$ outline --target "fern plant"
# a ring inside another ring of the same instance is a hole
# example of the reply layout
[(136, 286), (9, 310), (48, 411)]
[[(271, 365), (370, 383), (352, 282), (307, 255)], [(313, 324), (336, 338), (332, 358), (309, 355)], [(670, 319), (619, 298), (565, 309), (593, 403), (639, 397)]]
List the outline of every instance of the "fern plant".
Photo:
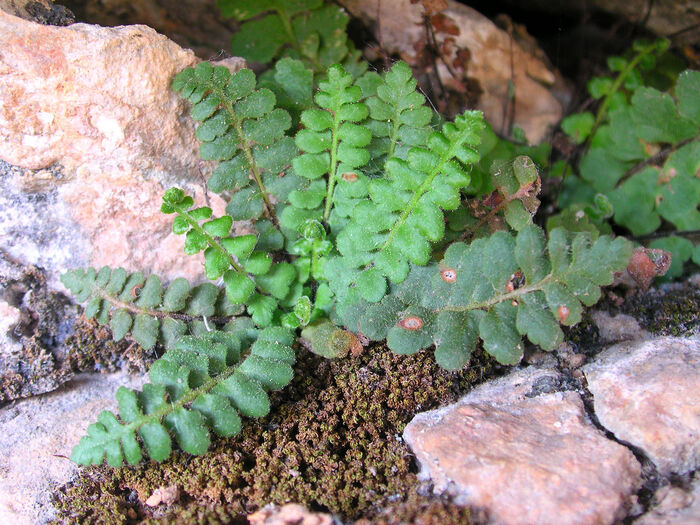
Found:
[(269, 411), (270, 405), (266, 391), (282, 388), (291, 381), (293, 373), (291, 366), (296, 360), (291, 345), (294, 339), (291, 333), (281, 328), (268, 328), (258, 332), (255, 340), (245, 352), (241, 352), (241, 340), (233, 333), (215, 331), (198, 337), (184, 336), (169, 350), (151, 366), (149, 373), (151, 382), (144, 385), (140, 392), (122, 387), (116, 393), (119, 409), (119, 419), (111, 412), (103, 410), (73, 451), (71, 460), (83, 465), (100, 464), (106, 459), (109, 466), (120, 467), (125, 459), (130, 464), (138, 464), (142, 458), (141, 446), (135, 437), (138, 435), (149, 457), (157, 461), (164, 461), (171, 453), (173, 436), (182, 450), (192, 454), (204, 454), (210, 445), (210, 430), (221, 436), (229, 437), (238, 433), (242, 427), (239, 413), (249, 417), (263, 418)]
[[(652, 248), (661, 248), (673, 253), (673, 263), (666, 277), (671, 279), (681, 274), (683, 263), (691, 259), (700, 264), (700, 246), (696, 246), (688, 239), (674, 233), (700, 230), (700, 182), (696, 176), (700, 167), (700, 72), (688, 70), (672, 76), (671, 82), (655, 73), (656, 62), (668, 47), (668, 41), (662, 40), (654, 43), (637, 42), (630, 57), (611, 57), (608, 62), (610, 69), (618, 75), (614, 78), (605, 77), (593, 79), (588, 86), (591, 97), (602, 100), (596, 114), (585, 112), (566, 117), (561, 128), (576, 142), (584, 145), (584, 153), (575, 167), (578, 176), (567, 176), (564, 180), (559, 204), (564, 210), (561, 215), (550, 219), (549, 226), (563, 225), (581, 230), (611, 230), (605, 221), (610, 219), (639, 238), (658, 237), (648, 245)], [(668, 234), (657, 233), (662, 227)]]
[[(141, 460), (141, 441), (151, 459), (162, 460), (170, 453), (172, 435), (183, 450), (197, 455), (207, 450), (211, 431), (226, 437), (240, 430), (239, 414), (262, 417), (270, 407), (265, 391), (281, 388), (292, 379), (293, 343), (298, 328), (315, 353), (333, 359), (360, 352), (364, 337), (386, 341), (396, 353), (412, 353), (434, 345), (438, 363), (452, 371), (465, 365), (479, 337), (488, 353), (504, 364), (514, 364), (522, 357), (522, 335), (551, 351), (563, 338), (559, 324), (570, 326), (580, 320), (582, 306), (597, 302), (601, 286), (612, 283), (612, 273), (623, 269), (633, 249), (627, 240), (554, 230), (549, 238), (532, 222), (541, 181), (532, 160), (524, 156), (497, 161), (485, 176), (479, 163), (482, 136), (489, 137), (481, 113), (471, 110), (444, 124), (424, 103), (407, 64), (399, 61), (387, 73), (354, 75), (341, 64), (331, 64), (322, 78), (294, 55), (294, 42), (283, 40), (289, 55), (278, 62), (271, 74), (290, 79), (282, 106), (302, 100), (292, 115), (277, 103), (277, 95), (246, 68), (235, 73), (203, 62), (176, 75), (172, 87), (191, 103), (204, 158), (220, 161), (206, 184), (230, 202), (225, 216), (213, 218), (211, 208), (195, 206), (192, 198), (176, 187), (165, 192), (161, 210), (174, 216), (173, 233), (183, 235), (186, 254), (203, 253), (205, 277), (224, 286), (208, 283), (192, 288), (183, 280), (175, 280), (164, 293), (159, 279), (109, 269), (68, 272), (63, 281), (88, 306), (85, 313), (111, 325), (118, 338), (131, 331), (135, 340), (150, 348), (160, 340), (168, 351), (151, 367), (150, 382), (139, 392), (119, 390), (119, 417), (103, 412), (72, 455), (79, 463), (133, 463)], [(317, 2), (238, 3), (242, 20), (268, 12), (259, 22), (290, 23), (294, 34), (297, 12), (316, 9)], [(232, 233), (235, 220), (248, 220), (255, 233), (243, 235)]]

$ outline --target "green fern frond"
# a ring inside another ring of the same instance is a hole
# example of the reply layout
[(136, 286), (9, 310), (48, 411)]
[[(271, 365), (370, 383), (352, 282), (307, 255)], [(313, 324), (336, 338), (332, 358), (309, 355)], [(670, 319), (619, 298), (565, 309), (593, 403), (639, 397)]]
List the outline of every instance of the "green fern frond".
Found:
[(358, 296), (370, 302), (378, 302), (385, 294), (387, 277), (393, 282), (398, 283), (405, 279), (409, 270), (409, 263), (424, 265), (429, 262), (432, 242), (440, 241), (444, 234), (444, 220), (443, 211), (457, 208), (461, 201), (460, 190), (469, 184), (468, 166), (480, 158), (474, 148), (479, 143), (479, 133), (483, 126), (483, 118), (480, 112), (469, 111), (443, 126), (443, 132), (431, 132), (427, 148), (414, 147), (409, 150), (406, 160), (393, 156), (386, 163), (387, 179), (374, 179), (369, 182), (369, 199), (357, 204), (353, 211), (353, 217), (337, 236), (337, 248), (342, 256), (329, 260), (326, 266), (326, 276), (340, 303), (352, 304)]
[[(226, 191), (234, 192), (226, 211), (236, 220), (256, 219), (263, 215), (277, 223), (271, 196), (280, 201), (285, 201), (290, 190), (299, 182), (293, 173), (285, 173), (297, 151), (292, 139), (284, 135), (291, 125), (291, 118), (286, 111), (276, 106), (276, 96), (267, 88), (256, 89), (256, 76), (250, 69), (243, 69), (232, 74), (223, 66), (214, 67), (207, 62), (201, 62), (194, 68), (187, 68), (173, 78), (172, 88), (193, 104), (191, 114), (193, 119), (201, 122), (196, 133), (201, 143), (200, 153), (203, 159), (220, 161), (219, 165), (208, 180), (208, 187), (218, 193)], [(251, 176), (256, 184), (251, 185)]]
[(208, 279), (217, 280), (223, 277), (227, 296), (232, 304), (246, 304), (249, 312), (257, 325), (264, 326), (270, 324), (279, 302), (287, 298), (296, 278), (296, 271), (293, 265), (287, 262), (273, 263), (271, 256), (266, 251), (254, 250), (259, 241), (256, 235), (229, 236), (234, 219), (228, 215), (210, 220), (212, 210), (207, 207), (193, 208), (193, 199), (177, 188), (171, 188), (164, 195), (161, 210), (165, 213), (177, 213), (173, 225), (173, 232), (178, 235), (186, 234), (185, 253), (194, 254), (204, 250), (205, 270)]
[(231, 45), (232, 53), (253, 62), (268, 63), (281, 55), (303, 60), (317, 73), (321, 73), (334, 64), (343, 63), (355, 77), (367, 70), (367, 66), (348, 39), (345, 29), (350, 18), (342, 9), (334, 5), (324, 5), (323, 0), (218, 0), (217, 4), (224, 17), (232, 17), (242, 22), (240, 30), (232, 36)]
[(426, 144), (431, 130), (430, 125), (433, 114), (432, 110), (425, 105), (425, 97), (416, 91), (417, 84), (410, 67), (406, 62), (400, 61), (381, 77), (373, 73), (367, 73), (357, 81), (363, 87), (367, 98), (366, 103), (369, 108), (371, 120), (367, 121), (367, 125), (371, 130), (374, 137), (372, 157), (377, 158), (384, 156), (388, 158), (397, 157), (405, 160), (411, 147), (419, 147)]
[(145, 277), (141, 272), (129, 273), (122, 268), (112, 269), (106, 266), (97, 271), (93, 268), (69, 271), (61, 276), (62, 283), (75, 295), (78, 302), (87, 303), (84, 314), (88, 318), (94, 318), (101, 324), (109, 324), (115, 340), (120, 340), (129, 332), (135, 341), (145, 349), (150, 349), (159, 341), (167, 348), (171, 348), (180, 337), (188, 333), (195, 333), (202, 330), (202, 324), (209, 323), (213, 326), (220, 326), (230, 321), (235, 316), (243, 313), (243, 307), (232, 304), (214, 284), (206, 283), (191, 288), (186, 279), (176, 278), (164, 291), (159, 277), (155, 275)]
[(363, 121), (368, 115), (367, 106), (361, 102), (362, 90), (353, 83), (352, 76), (337, 64), (329, 69), (327, 78), (319, 84), (319, 91), (315, 96), (315, 101), (319, 108), (306, 110), (301, 115), (301, 122), (305, 127), (296, 134), (295, 143), (303, 153), (294, 159), (293, 166), (297, 174), (311, 181), (307, 188), (290, 192), (289, 197), (292, 206), (284, 208), (281, 218), (281, 225), (297, 232), (303, 222), (309, 219), (328, 221), (333, 202), (333, 192), (338, 179), (348, 173), (355, 174), (357, 169), (369, 161), (369, 154), (366, 148), (371, 139), (371, 132), (357, 123)]
[(522, 335), (546, 350), (553, 350), (563, 341), (563, 335), (559, 325), (571, 326), (581, 321), (582, 305), (591, 306), (600, 299), (600, 286), (611, 285), (614, 273), (624, 270), (633, 252), (632, 243), (623, 238), (599, 237), (593, 243), (585, 233), (571, 234), (562, 229), (553, 229), (547, 243), (543, 231), (535, 225), (528, 225), (515, 236), (503, 231), (470, 243), (453, 243), (447, 250), (441, 264), (424, 267), (413, 266), (408, 277), (378, 303), (359, 302), (345, 310), (343, 324), (374, 340), (387, 339), (388, 346), (397, 353), (410, 354), (434, 345), (436, 359), (445, 369), (456, 370), (466, 365), (479, 337), (483, 340), (485, 349), (502, 364), (514, 364), (520, 361), (523, 351)]
[(279, 328), (269, 328), (260, 331), (245, 356), (241, 357), (241, 344), (239, 338), (231, 333), (215, 331), (199, 337), (182, 336), (175, 346), (152, 365), (149, 374), (151, 382), (144, 385), (141, 392), (121, 387), (116, 394), (119, 407), (119, 419), (111, 412), (103, 410), (73, 451), (70, 459), (81, 465), (101, 464), (105, 459), (110, 466), (119, 467), (125, 460), (130, 464), (138, 464), (142, 459), (142, 444), (151, 460), (162, 461), (170, 457), (173, 436), (182, 450), (195, 455), (205, 454), (210, 444), (210, 430), (223, 437), (235, 436), (241, 429), (241, 415), (258, 418), (266, 416), (270, 407), (267, 391), (281, 389), (292, 380), (295, 354), (291, 346), (295, 338), (289, 331)]

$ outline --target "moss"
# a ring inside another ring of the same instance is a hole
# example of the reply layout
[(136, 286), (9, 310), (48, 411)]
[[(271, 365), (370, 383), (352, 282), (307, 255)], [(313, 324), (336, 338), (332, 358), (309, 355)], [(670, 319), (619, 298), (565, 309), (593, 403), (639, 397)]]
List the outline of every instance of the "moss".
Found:
[[(454, 400), (471, 385), (495, 373), (482, 356), (476, 357), (469, 368), (458, 373), (450, 373), (438, 368), (429, 352), (399, 357), (381, 346), (374, 346), (358, 358), (328, 361), (300, 349), (296, 378), (286, 389), (273, 395), (271, 416), (259, 422), (247, 421), (241, 434), (235, 438), (214, 440), (210, 453), (199, 458), (177, 453), (162, 465), (152, 462), (135, 468), (127, 467), (112, 471), (104, 467), (85, 469), (74, 483), (61, 489), (57, 497), (58, 523), (92, 523), (97, 515), (107, 523), (129, 523), (128, 511), (114, 512), (114, 498), (122, 498), (123, 510), (130, 506), (125, 496), (135, 490), (139, 501), (133, 509), (139, 520), (149, 523), (228, 523), (269, 503), (299, 502), (311, 509), (334, 513), (346, 520), (379, 513), (374, 503), (386, 499), (397, 516), (446, 516), (440, 523), (464, 523), (464, 512), (455, 512), (447, 501), (416, 496), (419, 485), (412, 456), (401, 438), (402, 430), (415, 413)], [(157, 487), (178, 485), (181, 496), (180, 503), (165, 511), (141, 505)]]
[(636, 318), (644, 328), (655, 335), (665, 335), (682, 336), (697, 333), (700, 326), (700, 290), (689, 281), (674, 285), (667, 285), (658, 289), (652, 289), (645, 293), (631, 297), (621, 306), (620, 311)]

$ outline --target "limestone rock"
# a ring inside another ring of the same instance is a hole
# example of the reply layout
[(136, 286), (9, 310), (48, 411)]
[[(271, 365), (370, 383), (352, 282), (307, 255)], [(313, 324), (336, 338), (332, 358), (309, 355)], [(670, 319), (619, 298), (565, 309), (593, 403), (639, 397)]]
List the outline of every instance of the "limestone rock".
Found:
[[(189, 118), (187, 105), (170, 88), (171, 79), (178, 71), (197, 62), (196, 56), (144, 25), (109, 28), (78, 23), (65, 27), (46, 26), (14, 17), (0, 10), (0, 161), (1, 188), (0, 195), (0, 247), (25, 264), (34, 264), (48, 270), (54, 283), (56, 274), (73, 267), (109, 265), (156, 272), (168, 279), (183, 276), (194, 280), (203, 276), (201, 260), (182, 253), (183, 239), (170, 233), (172, 218), (159, 211), (163, 191), (176, 184), (195, 194), (197, 203), (204, 203), (204, 180), (212, 166), (200, 160), (193, 121)], [(217, 214), (223, 213), (223, 200), (213, 195), (210, 204)]]
[(290, 503), (279, 507), (272, 505), (266, 507), (248, 516), (249, 525), (332, 525), (337, 523), (330, 514), (310, 512), (301, 505)]
[(587, 420), (581, 398), (572, 391), (554, 392), (563, 379), (558, 372), (530, 367), (479, 387), (453, 405), (417, 415), (404, 431), (404, 438), (416, 455), (422, 469), (421, 476), (430, 478), (438, 491), (450, 491), (463, 503), (485, 510), (493, 523), (513, 525), (610, 523), (625, 516), (632, 495), (640, 483), (640, 466), (630, 451), (607, 438)]
[(116, 410), (114, 395), (119, 385), (138, 389), (145, 379), (141, 377), (130, 377), (120, 373), (111, 375), (83, 374), (53, 393), (16, 402), (0, 409), (0, 449), (3, 453), (0, 457), (0, 470), (3, 474), (0, 478), (0, 523), (18, 525), (44, 523), (52, 518), (51, 491), (56, 487), (66, 483), (75, 473), (78, 467), (67, 458), (98, 413), (104, 409)]
[[(483, 91), (480, 98), (479, 109), (483, 110), (487, 120), (499, 131), (507, 115), (503, 114), (509, 100), (509, 81), (513, 81), (515, 92), (514, 124), (523, 128), (530, 142), (538, 142), (542, 140), (550, 127), (556, 124), (564, 114), (562, 106), (552, 93), (557, 80), (556, 73), (547, 66), (542, 59), (526, 50), (487, 18), (471, 8), (452, 0), (447, 0), (448, 8), (442, 13), (452, 20), (459, 31), (458, 35), (450, 34), (455, 40), (454, 47), (469, 50), (468, 72), (470, 77), (477, 79)], [(424, 33), (423, 8), (420, 2), (414, 3), (409, 0), (398, 0), (379, 2), (375, 0), (341, 0), (341, 4), (353, 15), (362, 19), (372, 25), (381, 27), (381, 44), (389, 52), (405, 56), (414, 54), (414, 44), (422, 39)], [(441, 78), (446, 85), (450, 86), (451, 76), (444, 66), (439, 66)], [(435, 36), (440, 43), (444, 39), (440, 34)]]
[(700, 480), (696, 480), (687, 491), (680, 488), (667, 485), (658, 489), (653, 498), (654, 507), (633, 523), (637, 525), (683, 525), (695, 523), (700, 523)]
[(668, 337), (639, 342), (620, 343), (602, 352), (595, 361), (583, 367), (589, 389), (593, 395), (595, 411), (599, 421), (619, 439), (642, 449), (656, 465), (662, 475), (687, 472), (697, 469), (700, 464), (700, 344), (699, 340)]

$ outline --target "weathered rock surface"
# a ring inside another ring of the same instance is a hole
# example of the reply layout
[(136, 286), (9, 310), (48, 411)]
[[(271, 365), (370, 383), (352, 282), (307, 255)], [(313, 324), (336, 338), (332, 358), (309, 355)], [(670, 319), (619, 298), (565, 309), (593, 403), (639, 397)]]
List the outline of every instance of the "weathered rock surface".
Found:
[(641, 327), (637, 319), (629, 315), (623, 314), (619, 314), (613, 317), (608, 312), (599, 310), (591, 311), (591, 316), (599, 330), (600, 342), (606, 344), (615, 343), (623, 341), (634, 340), (647, 339), (653, 336)]
[[(24, 263), (45, 267), (52, 278), (69, 267), (106, 264), (156, 272), (167, 278), (182, 276), (196, 279), (202, 276), (201, 259), (183, 255), (181, 246), (184, 241), (170, 233), (171, 218), (158, 211), (163, 190), (177, 184), (194, 193), (198, 202), (203, 202), (204, 177), (212, 167), (200, 161), (193, 122), (187, 115), (187, 104), (169, 89), (173, 74), (197, 61), (194, 55), (146, 26), (110, 28), (80, 24), (63, 27), (46, 26), (14, 17), (0, 10), (0, 161), (1, 181), (0, 224), (0, 248)], [(223, 212), (222, 199), (212, 195), (211, 204), (217, 214)]]
[[(459, 34), (448, 34), (455, 39), (454, 48), (468, 49), (470, 54), (468, 69), (469, 76), (478, 80), (483, 92), (480, 97), (479, 107), (497, 131), (508, 117), (509, 83), (513, 81), (515, 96), (514, 124), (522, 128), (531, 142), (538, 142), (543, 139), (548, 129), (561, 119), (563, 112), (562, 104), (555, 98), (552, 90), (557, 81), (556, 73), (547, 66), (541, 58), (527, 51), (487, 18), (471, 8), (452, 0), (447, 0), (448, 8), (442, 13), (450, 18), (459, 29)], [(381, 44), (388, 52), (408, 56), (415, 54), (414, 44), (424, 37), (423, 7), (420, 2), (414, 3), (409, 0), (399, 0), (379, 2), (375, 0), (341, 0), (341, 4), (353, 15), (376, 27), (381, 26)], [(439, 66), (442, 82), (449, 86), (452, 78), (445, 66)], [(445, 34), (436, 34), (438, 44), (444, 40)]]
[(67, 482), (78, 469), (68, 458), (72, 449), (99, 412), (104, 409), (116, 410), (115, 392), (120, 385), (138, 389), (144, 379), (120, 373), (111, 375), (84, 374), (79, 376), (59, 390), (46, 395), (16, 402), (0, 409), (0, 470), (3, 474), (0, 478), (0, 523), (18, 525), (44, 523), (52, 518), (51, 493), (52, 489)]
[(606, 350), (593, 362), (583, 367), (590, 391), (593, 395), (595, 412), (601, 424), (619, 439), (642, 449), (656, 465), (662, 475), (688, 472), (700, 467), (700, 342), (696, 339), (686, 339), (669, 337), (640, 342), (621, 343)]
[(575, 524), (610, 523), (625, 516), (630, 497), (640, 484), (640, 466), (630, 451), (607, 438), (587, 420), (581, 398), (572, 391), (556, 392), (562, 379), (558, 372), (530, 367), (478, 388), (451, 406), (417, 415), (404, 431), (404, 438), (418, 458), (424, 476), (430, 478), (438, 491), (450, 491), (466, 504), (485, 509), (493, 523), (514, 524)]
[(290, 503), (280, 507), (273, 505), (268, 506), (248, 516), (248, 520), (251, 525), (331, 525), (338, 522), (329, 514), (311, 512), (299, 504)]
[(657, 490), (652, 500), (653, 508), (633, 523), (636, 525), (682, 525), (700, 523), (700, 480), (696, 480), (687, 490), (669, 485), (664, 486)]

